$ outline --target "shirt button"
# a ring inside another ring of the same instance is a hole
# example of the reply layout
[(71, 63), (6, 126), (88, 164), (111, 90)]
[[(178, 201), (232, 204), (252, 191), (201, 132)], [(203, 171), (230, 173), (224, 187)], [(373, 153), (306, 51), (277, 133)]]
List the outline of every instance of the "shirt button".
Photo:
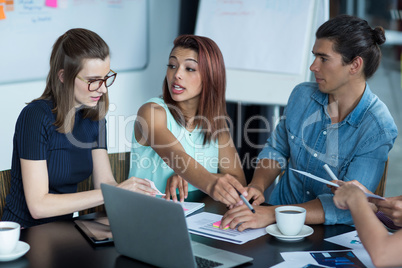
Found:
[(323, 131), (323, 135), (326, 135), (327, 133), (327, 131)]
[(313, 153), (315, 154), (312, 156), (317, 157), (318, 156), (317, 153)]
[(310, 192), (308, 191), (305, 192), (307, 193), (305, 194), (310, 195)]
[(294, 139), (294, 136), (292, 134), (291, 139)]

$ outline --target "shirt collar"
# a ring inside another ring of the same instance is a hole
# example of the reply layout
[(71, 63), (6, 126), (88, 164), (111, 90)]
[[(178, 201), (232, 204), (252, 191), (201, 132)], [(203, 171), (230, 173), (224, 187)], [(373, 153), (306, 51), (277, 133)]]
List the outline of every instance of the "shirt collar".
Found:
[[(376, 97), (371, 91), (369, 86), (366, 82), (366, 87), (362, 97), (358, 104), (354, 109), (344, 120), (346, 122), (355, 127), (358, 127), (359, 125), (362, 121), (366, 112), (368, 111), (371, 104), (375, 101)], [(312, 95), (311, 97), (326, 109), (328, 104), (328, 94), (323, 93), (317, 89)]]

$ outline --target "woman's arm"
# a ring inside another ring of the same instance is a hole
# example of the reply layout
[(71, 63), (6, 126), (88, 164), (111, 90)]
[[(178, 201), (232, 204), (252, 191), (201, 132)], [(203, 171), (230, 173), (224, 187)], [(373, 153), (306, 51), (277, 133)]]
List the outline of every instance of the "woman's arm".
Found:
[(219, 145), (219, 173), (223, 175), (228, 174), (236, 178), (242, 185), (246, 185), (246, 180), (241, 161), (229, 132), (223, 132), (219, 137), (218, 141)]
[(49, 193), (49, 181), (47, 169), (47, 164), (46, 160), (31, 160), (21, 159), (21, 167), (23, 186), (26, 200), (31, 216), (35, 219), (45, 218), (50, 217), (68, 214), (78, 211), (97, 206), (103, 203), (102, 195), (100, 189), (84, 192), (68, 194), (53, 194)]
[[(31, 160), (21, 159), (21, 168), (24, 191), (27, 204), (32, 217), (36, 219), (44, 218), (68, 214), (97, 206), (103, 204), (103, 197), (100, 188), (100, 184), (105, 183), (113, 185), (117, 185), (112, 173), (106, 149), (96, 149), (92, 150), (93, 164), (93, 174), (94, 190), (68, 194), (53, 194), (49, 193), (49, 181), (47, 169), (47, 164), (46, 160), (35, 161)], [(155, 191), (150, 186), (149, 182), (138, 178), (133, 178), (120, 183), (118, 186), (126, 189), (151, 195), (155, 195)]]
[[(218, 142), (219, 146), (219, 160), (218, 162), (219, 174), (213, 174), (222, 179), (219, 180), (225, 180), (225, 176), (229, 175), (233, 177), (239, 181), (243, 186), (246, 185), (246, 181), (244, 173), (242, 167), (241, 162), (232, 140), (229, 133), (223, 133), (220, 137)], [(170, 199), (170, 196), (172, 196), (172, 200), (176, 202), (177, 200), (176, 189), (178, 189), (180, 197), (180, 202), (183, 202), (186, 197), (187, 199), (188, 190), (188, 186), (187, 181), (177, 174), (173, 174), (168, 180), (165, 191), (166, 195), (165, 198)], [(215, 192), (220, 190), (216, 189), (215, 188)]]
[(383, 225), (377, 218), (370, 207), (364, 192), (357, 186), (351, 183), (348, 183), (335, 190), (334, 202), (337, 207), (341, 209), (350, 209), (359, 237), (370, 256), (373, 262), (376, 267), (382, 267), (389, 266), (393, 267), (402, 265), (402, 256), (400, 253), (400, 249), (402, 246), (402, 231), (398, 231), (394, 235), (390, 235)]
[(123, 181), (119, 184), (116, 181), (114, 177), (111, 169), (109, 157), (107, 153), (106, 149), (92, 149), (93, 165), (93, 170), (92, 177), (95, 189), (100, 189), (100, 185), (103, 183), (117, 186), (127, 190), (138, 192), (144, 194), (150, 195), (154, 195), (157, 193), (156, 190), (152, 189), (150, 183), (146, 180), (134, 177)]
[[(174, 172), (193, 185), (210, 195), (212, 198), (228, 205), (236, 204), (241, 200), (235, 189), (247, 195), (246, 188), (235, 178), (228, 174), (221, 176), (216, 175), (209, 172), (193, 158), (186, 153), (183, 147), (173, 134), (168, 129), (166, 123), (166, 112), (162, 107), (154, 103), (147, 103), (140, 108), (135, 126), (135, 132), (136, 138), (142, 145), (151, 146), (156, 152), (174, 171)], [(175, 163), (185, 163), (185, 165), (179, 165)], [(138, 121), (138, 116), (142, 120)]]

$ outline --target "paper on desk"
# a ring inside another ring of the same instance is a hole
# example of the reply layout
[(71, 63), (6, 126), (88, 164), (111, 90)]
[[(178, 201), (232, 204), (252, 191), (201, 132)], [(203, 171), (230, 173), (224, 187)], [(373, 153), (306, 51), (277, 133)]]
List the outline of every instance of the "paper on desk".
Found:
[[(359, 250), (328, 250), (326, 251), (314, 251), (306, 252), (308, 251), (288, 252), (281, 252), (281, 255), (285, 262), (280, 264), (283, 266), (276, 266), (279, 267), (286, 267), (282, 265), (289, 264), (293, 264), (297, 262), (301, 264), (299, 267), (309, 267), (305, 264), (312, 264), (320, 266), (329, 267), (363, 267), (374, 268), (370, 259), (370, 263), (363, 261), (362, 256)], [(298, 266), (288, 266), (291, 267), (296, 267)]]
[(145, 178), (145, 180), (149, 182), (151, 184), (151, 188), (157, 191), (158, 192), (157, 195), (160, 195), (163, 196), (167, 194), (163, 194), (163, 193), (158, 190), (160, 189), (157, 189), (157, 188), (154, 183), (154, 182), (150, 180)]
[(349, 232), (339, 235), (324, 239), (326, 240), (326, 241), (356, 250), (364, 249), (364, 248), (359, 238), (356, 230)]
[(273, 268), (310, 268), (323, 267), (327, 267), (329, 266), (324, 266), (317, 264), (312, 264), (308, 262), (304, 262), (300, 260), (295, 260), (297, 261), (284, 261), (276, 265), (270, 267)]
[(368, 267), (375, 267), (372, 262), (370, 257), (367, 251), (366, 251), (359, 238), (356, 230), (350, 232), (335, 236), (328, 238), (325, 239), (326, 241), (346, 247), (353, 249), (353, 251), (358, 258)]
[[(330, 181), (324, 179), (311, 174), (311, 173), (306, 172), (290, 168), (289, 169), (291, 170), (313, 179), (319, 182), (330, 185), (335, 187), (339, 187), (339, 185)], [(380, 199), (384, 200), (386, 198), (373, 194), (366, 193), (364, 194), (368, 197), (379, 199)]]
[(190, 233), (199, 235), (211, 238), (228, 242), (236, 244), (243, 244), (251, 240), (255, 239), (259, 237), (267, 234), (265, 228), (253, 229), (247, 229), (241, 232), (235, 229), (222, 230), (213, 226), (214, 223), (221, 220), (222, 215), (215, 214), (206, 212), (203, 212), (190, 216), (186, 218), (188, 228)]

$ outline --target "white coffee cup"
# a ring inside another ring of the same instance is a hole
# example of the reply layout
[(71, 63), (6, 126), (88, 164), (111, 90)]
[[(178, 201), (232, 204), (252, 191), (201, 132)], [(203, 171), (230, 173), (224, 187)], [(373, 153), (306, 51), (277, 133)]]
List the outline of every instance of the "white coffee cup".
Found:
[(283, 235), (290, 236), (294, 236), (300, 233), (304, 225), (306, 216), (306, 211), (304, 208), (295, 206), (280, 206), (275, 209), (275, 215), (278, 228)]
[(5, 255), (11, 253), (16, 247), (20, 237), (20, 226), (18, 223), (9, 221), (0, 221), (0, 255)]

